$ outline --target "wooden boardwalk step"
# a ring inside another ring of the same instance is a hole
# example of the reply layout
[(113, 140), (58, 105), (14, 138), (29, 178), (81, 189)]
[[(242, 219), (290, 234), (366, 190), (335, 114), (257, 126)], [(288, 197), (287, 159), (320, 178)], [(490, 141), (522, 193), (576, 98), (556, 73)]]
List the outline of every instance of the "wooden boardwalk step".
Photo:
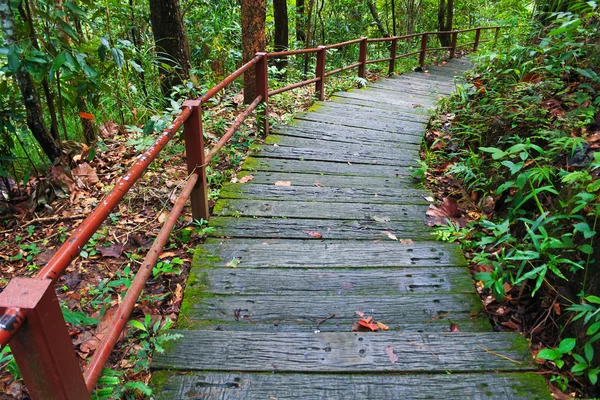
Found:
[[(266, 372), (318, 372), (357, 373), (362, 372), (449, 373), (464, 372), (531, 371), (537, 369), (527, 348), (527, 342), (521, 335), (513, 333), (399, 333), (395, 332), (365, 333), (351, 332), (289, 333), (277, 335), (267, 332), (175, 331), (184, 337), (173, 342), (169, 352), (157, 355), (153, 360), (153, 367), (187, 371), (194, 370)], [(389, 357), (397, 357), (398, 361), (392, 362)]]
[[(307, 113), (299, 114), (289, 126), (274, 126), (270, 135), (243, 164), (236, 183), (225, 184), (214, 207), (209, 237), (195, 252), (177, 323), (182, 338), (167, 344), (165, 353), (154, 355), (152, 381), (158, 399), (550, 399), (543, 377), (538, 375), (525, 338), (518, 333), (494, 333), (459, 246), (434, 241), (433, 229), (423, 224), (430, 193), (416, 185), (411, 176), (418, 159), (423, 134), (438, 97), (452, 93), (469, 63), (455, 60), (442, 66), (428, 68), (426, 72), (381, 79), (365, 88), (336, 94), (331, 101), (316, 103)], [(388, 327), (372, 332), (355, 332), (361, 314)]]
[(295, 373), (281, 374), (259, 373), (199, 372), (182, 374), (175, 372), (156, 373), (158, 378), (163, 384), (159, 400), (202, 399), (210, 400), (225, 399), (293, 399), (297, 400), (316, 399), (337, 399), (354, 400), (375, 399), (398, 400), (423, 400), (437, 398), (448, 400), (482, 400), (501, 399), (524, 400), (544, 400), (550, 398), (543, 395), (546, 385), (543, 377), (534, 373), (486, 373), (483, 380), (481, 374), (465, 373), (458, 374), (380, 375), (359, 374), (355, 375), (319, 374), (301, 374)]

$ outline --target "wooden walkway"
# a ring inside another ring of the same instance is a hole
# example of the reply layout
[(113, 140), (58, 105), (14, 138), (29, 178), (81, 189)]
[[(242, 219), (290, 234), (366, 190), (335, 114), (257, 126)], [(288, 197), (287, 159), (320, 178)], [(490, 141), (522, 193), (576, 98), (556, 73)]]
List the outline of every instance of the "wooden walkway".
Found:
[[(413, 183), (409, 167), (415, 165), (428, 116), (439, 95), (449, 94), (454, 89), (453, 78), (469, 67), (465, 61), (456, 60), (442, 67), (432, 67), (429, 74), (417, 73), (381, 80), (362, 90), (338, 93), (331, 102), (319, 102), (310, 112), (297, 116), (294, 125), (276, 128), (260, 151), (245, 161), (242, 176), (253, 174), (249, 183), (225, 185), (214, 211), (214, 235), (197, 251), (178, 323), (183, 338), (171, 343), (165, 353), (154, 358), (153, 379), (158, 399), (458, 399), (502, 398), (543, 399), (550, 397), (543, 378), (536, 374), (526, 340), (517, 333), (493, 333), (459, 247), (433, 241), (430, 229), (423, 224), (428, 193)], [(388, 331), (352, 332), (353, 324), (360, 318), (357, 311), (390, 327)], [(460, 332), (449, 332), (453, 322)]]

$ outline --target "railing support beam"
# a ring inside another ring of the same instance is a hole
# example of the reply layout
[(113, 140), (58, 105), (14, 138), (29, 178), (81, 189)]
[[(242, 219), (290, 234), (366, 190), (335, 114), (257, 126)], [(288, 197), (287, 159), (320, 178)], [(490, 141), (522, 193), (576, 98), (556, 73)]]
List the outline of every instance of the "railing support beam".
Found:
[[(23, 377), (31, 398), (35, 400), (81, 400), (90, 398), (90, 394), (87, 389), (76, 357), (54, 289), (53, 281), (47, 279), (13, 278), (8, 285), (0, 295), (0, 311), (4, 312), (11, 307), (18, 307), (27, 315), (27, 322), (10, 342), (10, 346)], [(11, 321), (0, 321), (0, 325), (7, 325)]]
[(368, 42), (366, 37), (362, 37), (360, 43), (359, 62), (360, 64), (358, 68), (358, 75), (361, 79), (366, 77), (367, 47)]
[(393, 39), (391, 43), (390, 54), (391, 61), (390, 59), (390, 61), (388, 75), (392, 76), (395, 72), (395, 67), (397, 55), (398, 39)]
[(451, 46), (449, 57), (451, 59), (453, 59), (455, 56), (456, 48), (458, 37), (458, 31), (457, 33), (456, 31), (452, 33)]
[(476, 31), (474, 43), (473, 52), (476, 52), (478, 49), (480, 41), (481, 33), (481, 28), (477, 28)]
[(202, 109), (200, 100), (185, 100), (182, 106), (191, 108), (192, 112), (189, 118), (184, 122), (184, 132), (186, 151), (188, 174), (198, 172), (198, 180), (191, 194), (190, 198), (193, 218), (197, 220), (203, 219), (208, 221), (209, 217), (208, 194), (206, 171), (203, 129), (202, 122)]
[(255, 54), (257, 56), (262, 56), (256, 65), (256, 86), (257, 84), (256, 92), (257, 96), (262, 96), (262, 100), (260, 104), (262, 104), (262, 111), (257, 112), (257, 126), (263, 128), (263, 135), (269, 135), (269, 125), (268, 94), (269, 90), (268, 85), (268, 57), (266, 52), (260, 52)]
[(327, 50), (326, 46), (318, 46), (319, 51), (317, 52), (316, 73), (316, 77), (320, 79), (316, 83), (315, 90), (315, 94), (322, 102), (325, 98), (325, 74), (326, 54), (326, 50)]
[(424, 33), (421, 37), (421, 48), (419, 58), (419, 65), (422, 71), (423, 69), (424, 71), (425, 65), (426, 54), (427, 48), (428, 34)]

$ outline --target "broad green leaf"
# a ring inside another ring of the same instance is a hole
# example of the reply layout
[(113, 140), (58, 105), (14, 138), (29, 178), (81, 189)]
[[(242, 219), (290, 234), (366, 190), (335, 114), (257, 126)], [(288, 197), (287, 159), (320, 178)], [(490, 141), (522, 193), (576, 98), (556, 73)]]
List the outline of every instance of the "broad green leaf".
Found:
[(81, 17), (86, 18), (87, 16), (86, 12), (84, 11), (74, 3), (69, 1), (68, 1), (64, 3), (65, 8), (66, 7), (75, 14)]
[(489, 153), (491, 153), (493, 159), (496, 160), (500, 159), (504, 157), (508, 154), (500, 149), (491, 147), (480, 147), (479, 150)]
[(589, 327), (586, 334), (589, 336), (591, 336), (593, 335), (600, 330), (600, 321), (597, 321)]
[(571, 372), (575, 373), (583, 371), (588, 368), (588, 364), (586, 363), (577, 363), (572, 367)]
[(538, 353), (537, 358), (539, 358), (549, 360), (556, 360), (562, 358), (563, 354), (562, 353), (552, 349), (543, 349)]
[(21, 61), (19, 55), (17, 54), (17, 50), (15, 46), (11, 46), (9, 49), (7, 56), (8, 60), (8, 64), (9, 70), (15, 73), (18, 71), (21, 64)]
[(120, 68), (122, 68), (125, 62), (124, 54), (121, 50), (116, 48), (112, 48), (111, 50), (111, 54), (116, 65)]
[(575, 348), (576, 343), (576, 339), (574, 338), (566, 338), (561, 341), (557, 350), (565, 354), (571, 351)]
[(132, 320), (128, 323), (132, 326), (133, 326), (139, 330), (147, 332), (147, 329), (145, 325), (140, 322), (136, 320)]
[(66, 53), (63, 51), (55, 58), (49, 71), (49, 75), (52, 76), (65, 64), (66, 60)]
[(491, 280), (492, 280), (492, 274), (488, 272), (481, 272), (474, 275), (475, 280), (476, 279), (483, 282), (487, 282)]
[(586, 358), (588, 362), (592, 362), (592, 361), (594, 357), (594, 350), (591, 343), (590, 344), (589, 342), (584, 345), (584, 351)]
[(589, 295), (591, 296), (586, 296), (585, 299), (587, 301), (594, 304), (600, 304), (600, 297), (593, 295)]

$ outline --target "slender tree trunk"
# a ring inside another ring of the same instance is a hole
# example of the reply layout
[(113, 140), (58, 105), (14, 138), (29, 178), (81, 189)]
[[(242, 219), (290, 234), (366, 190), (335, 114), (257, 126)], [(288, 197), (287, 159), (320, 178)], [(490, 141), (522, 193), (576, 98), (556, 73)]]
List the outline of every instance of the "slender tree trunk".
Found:
[(305, 0), (296, 0), (296, 40), (302, 43), (306, 41), (306, 33), (304, 29), (304, 20)]
[(190, 78), (190, 69), (191, 65), (189, 44), (180, 8), (179, 0), (149, 0), (151, 25), (157, 50), (166, 59), (164, 62), (171, 68), (158, 67), (161, 74), (161, 86), (163, 95), (168, 96), (171, 88), (182, 83)]
[[(241, 0), (242, 36), (242, 47), (243, 63), (247, 62), (253, 58), (257, 52), (263, 52), (266, 48), (265, 28), (266, 22), (266, 0)], [(254, 66), (244, 73), (244, 101), (247, 105), (256, 99), (256, 72)]]
[[(135, 4), (134, 0), (129, 0), (130, 9), (131, 15), (131, 31), (132, 41), (134, 45), (136, 55), (135, 60), (138, 65), (142, 66), (142, 60), (140, 47), (141, 43), (139, 28), (136, 22), (135, 13)], [(148, 97), (148, 93), (147, 88), (145, 77), (145, 72), (142, 70), (139, 74), (142, 86), (142, 89), (145, 96)]]
[[(308, 48), (310, 47), (311, 39), (311, 33), (312, 35), (311, 26), (312, 14), (314, 6), (314, 0), (309, 0), (308, 12), (306, 20), (305, 41), (305, 47)], [(308, 73), (308, 65), (309, 61), (308, 54), (304, 54), (304, 68), (303, 75), (306, 80)]]
[[(438, 25), (439, 31), (452, 31), (453, 13), (453, 0), (439, 0), (438, 17)], [(440, 44), (445, 47), (451, 45), (451, 36), (449, 33), (439, 35)]]
[(324, 6), (325, 0), (321, 0), (321, 3), (319, 8), (318, 15), (321, 27), (321, 43), (324, 44), (325, 44), (326, 40), (325, 35), (325, 27), (323, 18), (322, 13)]
[[(286, 51), (289, 47), (289, 32), (288, 21), (287, 4), (286, 0), (273, 0), (275, 33), (274, 38), (274, 51)], [(287, 57), (281, 57), (276, 60), (276, 66), (279, 71), (287, 67)]]
[(393, 36), (397, 36), (397, 30), (396, 17), (396, 13), (395, 0), (391, 0), (392, 22), (392, 28)]
[(383, 37), (388, 37), (389, 35), (378, 14), (375, 3), (371, 0), (366, 0), (368, 6), (374, 20), (374, 21)]
[[(15, 73), (15, 78), (20, 89), (26, 110), (27, 120), (27, 125), (47, 156), (53, 161), (61, 156), (61, 148), (59, 143), (52, 136), (45, 124), (40, 100), (32, 78), (28, 71), (21, 65)], [(13, 12), (10, 6), (10, 0), (0, 0), (0, 18), (3, 41), (4, 46), (9, 47), (16, 46), (16, 31)]]

